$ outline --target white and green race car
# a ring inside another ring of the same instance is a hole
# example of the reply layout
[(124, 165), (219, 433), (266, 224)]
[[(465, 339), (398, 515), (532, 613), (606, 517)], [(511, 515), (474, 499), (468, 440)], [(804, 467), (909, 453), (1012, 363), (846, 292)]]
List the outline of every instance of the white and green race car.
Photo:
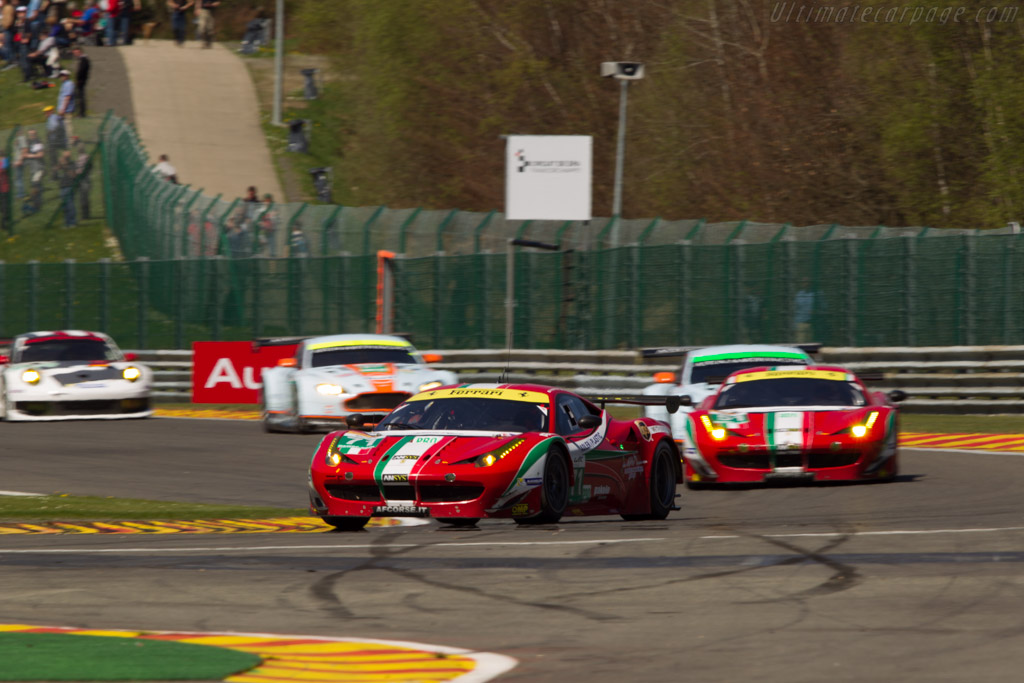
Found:
[(648, 406), (644, 408), (645, 416), (668, 422), (677, 441), (682, 440), (688, 413), (697, 408), (704, 399), (714, 394), (722, 383), (730, 374), (739, 370), (761, 366), (808, 365), (814, 362), (810, 354), (820, 349), (820, 344), (780, 345), (762, 345), (737, 344), (707, 347), (669, 347), (642, 349), (642, 355), (648, 358), (682, 356), (683, 360), (679, 372), (659, 372), (654, 375), (655, 384), (646, 387), (642, 394), (657, 396), (690, 396), (691, 406), (681, 406), (678, 412), (671, 414), (662, 406)]

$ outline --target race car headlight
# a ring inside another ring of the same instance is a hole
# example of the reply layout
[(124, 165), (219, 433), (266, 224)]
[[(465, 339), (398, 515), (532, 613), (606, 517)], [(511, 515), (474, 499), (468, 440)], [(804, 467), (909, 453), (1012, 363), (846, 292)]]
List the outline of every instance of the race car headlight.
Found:
[(852, 426), (850, 431), (853, 436), (857, 438), (863, 438), (869, 431), (879, 416), (877, 411), (872, 411), (868, 416), (864, 423)]
[(341, 463), (352, 464), (358, 464), (356, 461), (349, 457), (340, 450), (336, 441), (327, 451), (325, 458), (325, 464), (330, 467), (338, 467)]
[(336, 384), (326, 383), (321, 383), (316, 386), (316, 393), (327, 396), (336, 396), (344, 393), (343, 387)]
[(701, 421), (707, 431), (714, 440), (721, 440), (725, 439), (727, 434), (726, 429), (714, 425), (708, 415), (701, 415)]
[(137, 367), (128, 366), (122, 371), (122, 375), (124, 379), (128, 381), (133, 382), (137, 381), (141, 376), (141, 372)]
[(36, 384), (40, 381), (41, 377), (40, 373), (38, 371), (31, 369), (24, 371), (21, 377), (23, 381), (29, 384)]
[(476, 467), (488, 467), (493, 465), (505, 457), (525, 441), (524, 439), (516, 439), (499, 449), (487, 453), (477, 458)]
[(418, 389), (418, 393), (431, 390), (439, 387), (444, 385), (441, 381), (432, 381), (420, 385)]

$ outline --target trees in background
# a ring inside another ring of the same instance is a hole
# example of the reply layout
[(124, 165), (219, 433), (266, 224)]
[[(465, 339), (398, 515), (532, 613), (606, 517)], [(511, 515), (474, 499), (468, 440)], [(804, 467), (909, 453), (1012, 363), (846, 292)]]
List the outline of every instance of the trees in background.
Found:
[[(324, 123), (340, 137), (339, 194), (345, 203), (489, 210), (504, 205), (503, 134), (590, 134), (595, 144), (594, 210), (597, 215), (610, 214), (618, 106), (618, 84), (598, 76), (601, 61), (632, 60), (646, 62), (648, 78), (631, 86), (623, 213), (629, 217), (752, 219), (773, 222), (996, 227), (1021, 217), (1024, 207), (1024, 121), (1024, 81), (1018, 77), (1024, 62), (1024, 18), (1003, 14), (978, 21), (973, 1), (959, 17), (881, 17), (880, 22), (838, 19), (839, 3), (809, 7), (834, 12), (801, 17), (785, 10), (806, 5), (770, 0), (631, 0), (331, 0), (289, 0), (294, 19), (289, 28), (303, 46), (331, 53), (340, 80), (328, 91), (332, 121)], [(859, 6), (886, 12), (891, 8), (879, 0), (862, 1)]]

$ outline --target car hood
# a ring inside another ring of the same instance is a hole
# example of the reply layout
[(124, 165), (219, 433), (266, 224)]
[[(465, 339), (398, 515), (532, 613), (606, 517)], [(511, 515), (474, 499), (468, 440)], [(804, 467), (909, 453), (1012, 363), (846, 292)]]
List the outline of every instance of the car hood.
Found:
[(319, 376), (336, 380), (343, 380), (355, 377), (364, 377), (368, 378), (377, 377), (412, 376), (423, 374), (435, 374), (437, 370), (428, 366), (413, 364), (379, 363), (367, 363), (361, 364), (330, 366), (323, 366), (309, 369)]
[(549, 436), (544, 434), (456, 430), (411, 430), (405, 431), (371, 432), (349, 431), (338, 434), (334, 447), (343, 455), (354, 460), (385, 455), (418, 461), (424, 457), (438, 457), (442, 461), (438, 464), (450, 464), (472, 459), (518, 440), (538, 441)]
[(861, 423), (872, 409), (871, 407), (842, 408), (818, 406), (786, 408), (757, 409), (751, 410), (701, 411), (693, 416), (699, 421), (702, 415), (708, 415), (714, 424), (726, 428), (731, 435), (739, 437), (773, 439), (783, 438), (787, 434), (802, 434), (818, 436), (830, 436), (845, 432), (852, 425)]
[(22, 371), (30, 368), (41, 372), (52, 371), (66, 371), (71, 370), (94, 369), (106, 367), (124, 368), (128, 366), (141, 367), (141, 364), (127, 361), (38, 361), (30, 362), (13, 363), (5, 367), (9, 370)]

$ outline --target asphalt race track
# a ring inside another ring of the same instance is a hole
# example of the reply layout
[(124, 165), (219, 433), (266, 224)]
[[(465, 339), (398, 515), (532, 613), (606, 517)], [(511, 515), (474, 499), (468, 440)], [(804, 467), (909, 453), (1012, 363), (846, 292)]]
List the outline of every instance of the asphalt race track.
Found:
[[(521, 528), (510, 522), (483, 521), (478, 529), (448, 530), (437, 524), (370, 529), (359, 533), (132, 534), (0, 535), (0, 623), (123, 629), (250, 632), (415, 641), (508, 655), (520, 663), (500, 681), (756, 681), (763, 683), (840, 681), (1019, 682), (1024, 668), (1024, 454), (904, 449), (900, 480), (891, 484), (776, 487), (682, 492), (681, 509), (663, 522), (626, 523), (616, 518), (568, 518), (556, 526)], [(257, 503), (297, 507), (306, 505), (306, 468), (318, 435), (267, 435), (252, 421), (153, 419), (129, 422), (2, 424), (0, 490), (137, 497), (215, 503)]]

